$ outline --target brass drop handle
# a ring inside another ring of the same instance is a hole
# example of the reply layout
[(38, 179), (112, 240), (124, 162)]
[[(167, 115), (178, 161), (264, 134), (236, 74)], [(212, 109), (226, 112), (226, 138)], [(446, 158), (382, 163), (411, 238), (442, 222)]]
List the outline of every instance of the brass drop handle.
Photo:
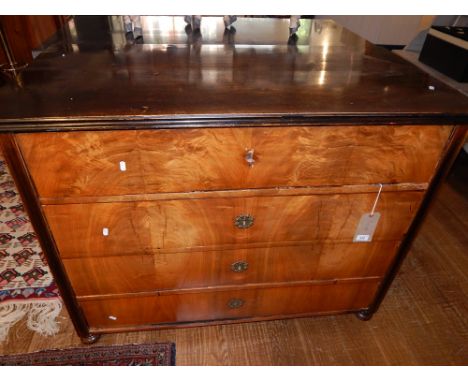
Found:
[(245, 159), (249, 166), (250, 167), (252, 167), (253, 166), (255, 162), (254, 155), (254, 149), (246, 149)]
[(248, 262), (242, 261), (238, 261), (233, 263), (232, 263), (230, 268), (232, 272), (239, 273), (247, 271), (249, 266)]
[(242, 299), (237, 298), (233, 298), (228, 301), (228, 307), (231, 309), (237, 309), (242, 307), (245, 303), (246, 302)]
[(250, 215), (240, 215), (235, 218), (234, 224), (237, 228), (242, 229), (246, 229), (252, 226), (254, 222), (254, 217)]

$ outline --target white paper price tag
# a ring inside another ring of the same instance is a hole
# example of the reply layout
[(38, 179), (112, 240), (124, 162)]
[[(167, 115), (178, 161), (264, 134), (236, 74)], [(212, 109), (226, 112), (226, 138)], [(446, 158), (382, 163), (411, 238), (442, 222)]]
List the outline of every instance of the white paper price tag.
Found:
[(379, 212), (375, 212), (374, 214), (367, 213), (362, 216), (360, 220), (354, 236), (353, 242), (371, 242), (378, 222), (381, 216)]

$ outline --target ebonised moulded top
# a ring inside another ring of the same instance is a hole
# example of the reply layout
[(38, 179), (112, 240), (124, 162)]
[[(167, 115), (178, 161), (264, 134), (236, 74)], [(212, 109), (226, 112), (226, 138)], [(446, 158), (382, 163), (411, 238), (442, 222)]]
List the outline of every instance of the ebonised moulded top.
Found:
[(288, 19), (254, 18), (239, 18), (233, 30), (224, 30), (222, 17), (204, 17), (200, 32), (186, 28), (183, 17), (146, 17), (143, 21), (144, 36), (141, 44), (126, 38), (121, 17), (87, 17), (72, 19), (56, 37), (54, 43), (13, 80), (3, 76), (0, 80), (0, 127), (3, 131), (55, 129), (105, 128), (110, 125), (166, 127), (260, 124), (393, 123), (468, 123), (468, 99), (394, 54), (363, 39), (330, 20), (303, 20), (296, 39), (288, 38)]

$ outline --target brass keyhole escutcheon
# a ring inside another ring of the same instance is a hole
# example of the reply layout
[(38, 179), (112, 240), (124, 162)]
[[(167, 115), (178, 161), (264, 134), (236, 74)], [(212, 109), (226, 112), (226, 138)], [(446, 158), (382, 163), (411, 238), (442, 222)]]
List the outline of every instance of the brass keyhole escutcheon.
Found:
[(245, 302), (244, 300), (237, 298), (233, 298), (228, 301), (228, 307), (232, 309), (237, 309), (243, 306)]
[(248, 270), (248, 263), (244, 261), (238, 261), (231, 264), (231, 269), (232, 271), (237, 273), (244, 272)]
[(240, 215), (235, 218), (235, 222), (234, 223), (236, 227), (242, 229), (246, 229), (252, 226), (254, 222), (254, 217), (250, 215)]

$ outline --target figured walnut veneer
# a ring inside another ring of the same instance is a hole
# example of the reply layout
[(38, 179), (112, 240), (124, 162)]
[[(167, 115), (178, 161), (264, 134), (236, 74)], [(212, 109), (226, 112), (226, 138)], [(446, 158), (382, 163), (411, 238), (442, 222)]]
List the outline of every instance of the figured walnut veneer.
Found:
[[(252, 34), (239, 18), (240, 42), (219, 47), (220, 36), (206, 36), (196, 43), (175, 32), (161, 37), (165, 43), (119, 47), (118, 32), (93, 34), (93, 41), (87, 41), (86, 33), (64, 34), (54, 49), (48, 49), (12, 84), (0, 81), (0, 143), (78, 334), (88, 342), (107, 332), (252, 321), (322, 314), (354, 312), (366, 320), (376, 312), (409, 248), (440, 181), (465, 141), (468, 119), (468, 102), (463, 96), (386, 51), (371, 44), (330, 21), (314, 20), (303, 24), (305, 35), (297, 46), (287, 45), (278, 34), (283, 25), (281, 20), (256, 20), (269, 36)], [(352, 242), (360, 219), (374, 207), (381, 215), (371, 243)], [(375, 206), (379, 188), (383, 188)]]
[[(185, 130), (81, 132), (30, 134), (18, 135), (18, 142), (33, 177), (40, 197), (47, 198), (143, 194), (205, 190), (239, 189), (410, 182), (421, 183), (429, 181), (452, 128), (448, 126), (360, 126), (343, 127), (326, 126), (320, 127), (194, 129)], [(253, 166), (247, 166), (245, 156), (248, 149), (254, 149), (253, 158), (255, 162)], [(126, 171), (120, 171), (119, 164), (123, 160), (126, 164)]]

